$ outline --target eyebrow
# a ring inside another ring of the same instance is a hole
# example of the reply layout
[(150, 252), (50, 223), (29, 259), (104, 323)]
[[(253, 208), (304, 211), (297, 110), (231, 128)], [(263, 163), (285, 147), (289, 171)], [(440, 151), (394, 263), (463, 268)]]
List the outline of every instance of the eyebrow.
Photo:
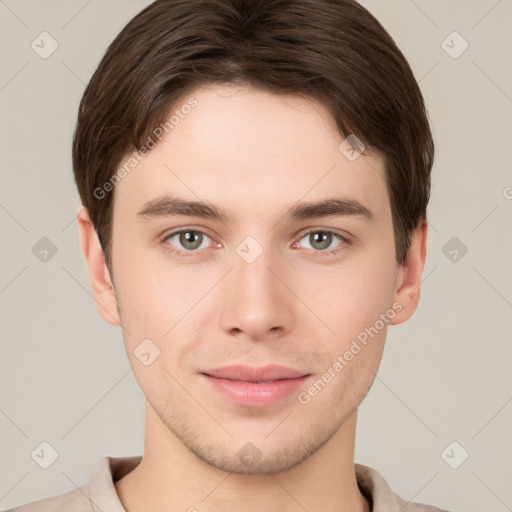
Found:
[[(139, 221), (171, 216), (192, 216), (215, 220), (228, 224), (233, 219), (233, 215), (223, 208), (204, 201), (193, 201), (166, 195), (146, 203), (136, 216)], [(374, 221), (374, 216), (370, 210), (356, 200), (345, 198), (332, 198), (319, 201), (297, 203), (287, 210), (281, 220), (303, 220), (323, 217), (346, 216), (360, 216), (370, 221)]]

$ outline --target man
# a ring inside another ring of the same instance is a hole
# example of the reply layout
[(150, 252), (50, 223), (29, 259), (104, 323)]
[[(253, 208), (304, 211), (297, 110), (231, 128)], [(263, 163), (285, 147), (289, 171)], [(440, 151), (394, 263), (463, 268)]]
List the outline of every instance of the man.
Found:
[(427, 227), (426, 216), (434, 148), (422, 95), (405, 58), (377, 20), (354, 0), (157, 0), (133, 19), (112, 43), (83, 95), (73, 145), (74, 173), (83, 206), (78, 215), (81, 244), (99, 313), (106, 322), (121, 327), (132, 370), (146, 398), (145, 450), (142, 457), (103, 458), (89, 484), (62, 495), (19, 507), (16, 511), (33, 512), (50, 510), (120, 512), (268, 510), (291, 511), (440, 511), (432, 506), (409, 503), (395, 495), (377, 471), (353, 463), (357, 410), (371, 386), (380, 363), (388, 326), (406, 321), (417, 307), (426, 252)]

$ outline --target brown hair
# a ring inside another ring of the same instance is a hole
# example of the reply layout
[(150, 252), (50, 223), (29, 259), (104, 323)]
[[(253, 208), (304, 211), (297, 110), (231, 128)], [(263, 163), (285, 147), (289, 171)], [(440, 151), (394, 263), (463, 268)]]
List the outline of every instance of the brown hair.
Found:
[(121, 161), (131, 151), (140, 149), (154, 128), (165, 123), (171, 107), (180, 97), (202, 85), (217, 83), (248, 85), (277, 94), (293, 94), (317, 100), (327, 108), (342, 136), (355, 135), (368, 149), (382, 155), (386, 165), (386, 177), (392, 212), (397, 263), (405, 263), (411, 233), (425, 217), (430, 193), (430, 174), (434, 157), (434, 146), (422, 94), (405, 57), (379, 22), (364, 8), (353, 0), (157, 0), (132, 19), (111, 44), (88, 85), (81, 101), (73, 143), (73, 164), (76, 183), (83, 205), (87, 208), (103, 249), (108, 267), (111, 272), (113, 188), (104, 186), (114, 176)]

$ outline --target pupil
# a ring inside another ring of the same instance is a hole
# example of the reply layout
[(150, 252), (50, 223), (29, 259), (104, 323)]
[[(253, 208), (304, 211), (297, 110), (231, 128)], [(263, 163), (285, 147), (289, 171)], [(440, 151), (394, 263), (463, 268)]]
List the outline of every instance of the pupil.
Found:
[[(190, 249), (194, 249), (200, 246), (201, 244), (202, 243), (197, 244), (197, 240), (199, 239), (200, 235), (199, 233), (191, 231), (192, 232), (186, 232), (182, 233), (181, 238), (182, 238), (181, 243), (182, 243), (184, 247), (188, 247)], [(192, 244), (192, 247), (191, 247), (186, 244)]]
[(318, 249), (323, 249), (327, 248), (330, 244), (330, 237), (333, 236), (329, 233), (322, 232), (318, 232), (313, 234), (313, 238), (315, 239), (315, 243), (319, 245)]

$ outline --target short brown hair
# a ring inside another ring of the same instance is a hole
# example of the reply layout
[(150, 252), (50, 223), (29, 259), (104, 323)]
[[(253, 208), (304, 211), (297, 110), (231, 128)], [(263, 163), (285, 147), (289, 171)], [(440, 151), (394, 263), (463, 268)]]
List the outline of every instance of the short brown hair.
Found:
[(343, 138), (353, 133), (369, 150), (381, 155), (386, 163), (386, 178), (392, 212), (397, 263), (405, 263), (411, 233), (425, 217), (430, 193), (430, 174), (434, 157), (434, 145), (422, 94), (406, 59), (382, 25), (364, 8), (353, 0), (157, 0), (132, 19), (110, 45), (86, 89), (81, 101), (73, 143), (73, 164), (76, 183), (83, 205), (87, 208), (103, 249), (108, 267), (111, 271), (113, 188), (99, 198), (96, 191), (109, 181), (122, 159), (132, 150), (139, 150), (154, 128), (162, 124), (176, 100), (199, 86), (210, 84), (231, 84), (248, 85), (276, 94), (293, 94), (317, 100), (326, 107)]

